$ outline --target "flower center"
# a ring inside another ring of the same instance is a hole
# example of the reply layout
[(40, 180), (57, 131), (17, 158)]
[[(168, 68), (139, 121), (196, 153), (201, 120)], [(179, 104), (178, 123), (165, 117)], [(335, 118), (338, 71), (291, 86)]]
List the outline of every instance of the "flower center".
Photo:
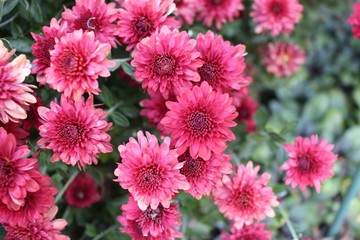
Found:
[(8, 186), (13, 178), (14, 172), (9, 159), (5, 157), (0, 157), (0, 188), (3, 187)]
[(154, 210), (149, 207), (144, 211), (140, 217), (136, 220), (141, 228), (145, 225), (153, 225), (154, 223), (158, 225), (161, 225), (162, 215), (163, 209), (164, 209), (162, 205), (159, 205), (157, 209)]
[(237, 193), (237, 194), (235, 198), (235, 205), (243, 211), (250, 211), (253, 207), (254, 200), (254, 196), (253, 191), (249, 188), (251, 187), (246, 187)]
[(223, 3), (223, 0), (210, 0), (213, 5), (219, 5)]
[(166, 56), (160, 56), (156, 58), (155, 63), (155, 72), (160, 75), (170, 75), (174, 73), (175, 69), (175, 62), (173, 58)]
[(60, 66), (62, 72), (65, 76), (68, 75), (79, 75), (84, 69), (86, 65), (84, 59), (80, 54), (71, 52), (67, 49), (65, 49), (62, 53), (59, 58)]
[(205, 175), (206, 169), (206, 161), (205, 161), (201, 158), (193, 159), (190, 155), (188, 151), (178, 157), (179, 162), (181, 162), (185, 161), (184, 166), (180, 169), (180, 173), (186, 177), (188, 179), (196, 179), (200, 178)]
[(66, 124), (59, 132), (58, 134), (61, 139), (69, 143), (74, 144), (82, 140), (83, 136), (85, 132), (84, 129), (80, 126), (76, 124)]
[(78, 200), (84, 200), (85, 198), (85, 194), (82, 190), (78, 190), (80, 191), (77, 191), (76, 196)]
[(191, 133), (197, 136), (203, 136), (213, 128), (213, 124), (211, 119), (208, 114), (200, 111), (196, 111), (192, 113), (187, 117), (187, 124), (189, 129)]
[(304, 173), (310, 173), (315, 171), (315, 165), (311, 158), (307, 155), (303, 155), (298, 158), (298, 168)]
[(278, 16), (283, 15), (286, 10), (286, 5), (280, 1), (275, 0), (270, 3), (270, 12), (276, 16)]
[(183, 0), (174, 0), (174, 2), (178, 8), (180, 6), (183, 4)]
[(74, 24), (76, 29), (80, 29), (94, 31), (94, 32), (98, 31), (99, 27), (99, 24), (95, 17), (93, 17), (90, 11), (86, 11), (81, 17), (76, 20), (75, 20)]
[(158, 165), (153, 164), (153, 165), (146, 166), (139, 170), (139, 171), (136, 178), (137, 183), (140, 188), (146, 192), (152, 191), (156, 189), (161, 185), (162, 181), (162, 176), (161, 172), (162, 172)]
[(202, 67), (201, 66), (198, 70), (198, 72), (201, 78), (201, 81), (207, 81), (212, 87), (216, 81), (218, 77), (218, 72), (219, 72), (218, 68), (219, 67), (214, 64), (205, 62)]
[(151, 34), (154, 30), (154, 28), (151, 22), (145, 17), (139, 17), (139, 18), (135, 20), (135, 22), (134, 27), (137, 32), (138, 35), (142, 38), (144, 38), (151, 35)]

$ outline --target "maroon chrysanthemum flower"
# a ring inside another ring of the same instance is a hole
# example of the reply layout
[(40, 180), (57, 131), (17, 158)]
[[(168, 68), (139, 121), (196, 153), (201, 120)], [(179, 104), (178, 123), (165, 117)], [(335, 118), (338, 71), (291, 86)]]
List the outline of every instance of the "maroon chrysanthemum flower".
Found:
[[(145, 109), (140, 110), (140, 115), (147, 118), (150, 124), (150, 125), (155, 126), (159, 130), (162, 135), (166, 135), (170, 133), (166, 132), (163, 126), (160, 122), (165, 116), (168, 110), (166, 106), (166, 99), (159, 93), (152, 93), (154, 94), (149, 94), (150, 98), (151, 99), (145, 99), (140, 102), (139, 105)], [(175, 96), (171, 95), (168, 100), (175, 100)]]
[(84, 173), (82, 174), (77, 176), (69, 186), (65, 193), (65, 199), (67, 203), (71, 206), (78, 208), (84, 208), (89, 207), (96, 202), (98, 202), (101, 198), (96, 181), (93, 178), (89, 173)]
[(23, 127), (25, 131), (30, 131), (31, 127), (34, 127), (37, 131), (41, 124), (39, 115), (37, 110), (39, 106), (40, 107), (44, 106), (44, 104), (42, 102), (40, 97), (36, 96), (36, 94), (33, 95), (36, 97), (36, 103), (32, 104), (30, 104), (26, 110), (27, 114), (27, 118), (22, 121)]
[(256, 124), (253, 118), (256, 112), (257, 106), (258, 108), (258, 103), (249, 95), (248, 94), (248, 89), (244, 88), (239, 91), (233, 92), (233, 104), (236, 108), (236, 111), (239, 113), (237, 119), (240, 123), (243, 122), (246, 124), (246, 130), (249, 134), (256, 131)]
[(24, 129), (23, 130), (22, 123), (20, 122), (16, 123), (12, 122), (11, 121), (6, 124), (5, 124), (0, 121), (0, 127), (4, 128), (8, 134), (9, 133), (10, 133), (14, 135), (16, 139), (17, 145), (24, 145), (25, 141), (28, 137), (29, 136), (29, 132)]

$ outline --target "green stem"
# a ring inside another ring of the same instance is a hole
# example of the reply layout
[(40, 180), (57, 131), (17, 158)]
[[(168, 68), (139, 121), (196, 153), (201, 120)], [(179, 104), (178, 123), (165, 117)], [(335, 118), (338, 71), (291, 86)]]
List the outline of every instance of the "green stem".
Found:
[(338, 232), (344, 219), (349, 207), (352, 200), (356, 195), (360, 188), (360, 165), (359, 165), (354, 176), (350, 186), (348, 190), (337, 214), (334, 220), (331, 225), (329, 230), (327, 234), (327, 236), (335, 236)]
[(294, 240), (299, 240), (299, 239), (293, 226), (289, 218), (284, 210), (280, 205), (278, 208), (280, 212), (280, 213), (285, 221), (288, 228), (289, 228), (291, 235), (293, 239)]
[(118, 225), (113, 225), (111, 226), (107, 229), (104, 231), (103, 231), (94, 237), (92, 240), (98, 240), (100, 239), (108, 233), (115, 229), (117, 226)]
[(56, 197), (55, 202), (58, 203), (58, 202), (61, 198), (64, 193), (71, 183), (75, 178), (78, 174), (79, 172), (77, 171), (75, 172), (71, 175), (69, 179), (64, 186), (59, 192)]

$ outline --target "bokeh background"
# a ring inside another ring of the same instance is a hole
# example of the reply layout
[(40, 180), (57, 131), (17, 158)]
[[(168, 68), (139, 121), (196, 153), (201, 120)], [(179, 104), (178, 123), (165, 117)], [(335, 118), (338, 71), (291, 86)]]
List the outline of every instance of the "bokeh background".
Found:
[[(200, 22), (181, 28), (188, 31), (194, 38), (199, 31), (204, 33), (209, 29), (222, 35), (224, 39), (231, 41), (233, 45), (241, 43), (246, 45), (247, 54), (246, 59), (248, 74), (254, 78), (250, 88), (251, 96), (260, 104), (254, 118), (257, 124), (257, 132), (250, 134), (246, 133), (243, 123), (232, 129), (237, 137), (236, 141), (231, 142), (227, 152), (232, 154), (234, 163), (245, 163), (250, 159), (272, 175), (271, 185), (279, 198), (283, 209), (301, 238), (323, 239), (333, 224), (341, 206), (349, 206), (336, 239), (360, 239), (360, 193), (345, 201), (348, 190), (354, 179), (360, 167), (360, 41), (352, 37), (351, 28), (346, 19), (351, 15), (353, 0), (303, 0), (299, 2), (304, 6), (303, 17), (290, 36), (273, 37), (268, 34), (254, 34), (254, 25), (249, 15), (252, 1), (244, 0), (245, 9), (234, 22), (225, 24), (221, 30), (205, 27)], [(119, 206), (127, 202), (127, 192), (113, 181), (116, 164), (120, 159), (116, 146), (124, 143), (140, 129), (159, 135), (158, 131), (148, 124), (147, 120), (139, 115), (140, 107), (138, 102), (147, 97), (144, 91), (133, 79), (131, 66), (124, 60), (118, 69), (113, 71), (111, 77), (100, 80), (102, 92), (95, 100), (106, 110), (118, 105), (109, 115), (108, 120), (114, 123), (111, 131), (112, 141), (115, 151), (111, 154), (101, 155), (97, 166), (90, 166), (85, 168), (97, 181), (103, 199), (89, 208), (81, 209), (70, 207), (62, 198), (58, 204), (60, 209), (57, 218), (64, 218), (69, 222), (64, 233), (74, 239), (130, 239), (118, 231), (120, 226), (115, 217), (121, 214)], [(324, 183), (320, 195), (311, 189), (304, 191), (291, 189), (283, 183), (284, 173), (279, 170), (279, 166), (288, 158), (281, 144), (293, 142), (296, 136), (309, 136), (315, 133), (335, 144), (335, 151), (340, 155), (334, 169), (335, 176)], [(74, 5), (73, 1), (35, 0), (0, 0), (0, 37), (9, 48), (16, 48), (16, 54), (24, 53), (32, 61), (31, 46), (34, 42), (29, 32), (40, 33), (43, 26), (48, 26), (52, 17), (59, 19), (64, 5), (70, 8)], [(199, 201), (181, 192), (177, 198), (182, 215), (184, 239), (217, 239), (220, 232), (228, 229), (228, 222), (218, 210), (209, 197), (204, 197)], [(302, 47), (306, 54), (306, 62), (298, 72), (287, 78), (280, 78), (268, 73), (262, 62), (265, 44), (280, 40), (296, 43)], [(78, 170), (61, 163), (49, 163), (51, 152), (42, 151), (39, 157), (42, 171), (50, 175), (57, 188), (62, 189), (70, 175)], [(275, 218), (265, 220), (273, 234), (273, 239), (292, 239), (282, 215), (276, 210), (277, 214)], [(46, 106), (59, 94), (45, 85), (35, 90)], [(123, 46), (112, 50), (111, 59), (123, 59), (131, 56)], [(37, 131), (32, 131), (28, 143), (34, 153), (38, 150), (36, 143), (39, 138)], [(25, 82), (38, 85), (34, 76), (29, 76)], [(354, 183), (353, 188), (356, 194), (357, 187)]]

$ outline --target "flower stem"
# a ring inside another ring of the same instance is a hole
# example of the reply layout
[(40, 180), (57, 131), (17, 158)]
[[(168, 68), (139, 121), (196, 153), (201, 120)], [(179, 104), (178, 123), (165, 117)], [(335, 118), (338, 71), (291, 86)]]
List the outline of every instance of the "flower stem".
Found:
[(55, 199), (55, 200), (56, 205), (61, 198), (64, 193), (71, 183), (75, 178), (78, 174), (80, 172), (76, 171), (70, 176), (70, 178), (69, 179), (61, 190), (60, 190)]
[(293, 239), (294, 240), (299, 240), (299, 239), (293, 226), (290, 220), (284, 210), (281, 206), (281, 204), (278, 208), (280, 212), (280, 213), (285, 221), (287, 226), (288, 227), (290, 232)]
[(337, 234), (345, 217), (347, 211), (353, 198), (355, 197), (360, 188), (360, 164), (357, 168), (355, 175), (348, 190), (337, 214), (328, 231), (327, 236), (333, 236)]
[(103, 231), (94, 237), (92, 240), (98, 240), (100, 239), (108, 233), (115, 229), (117, 226), (115, 225), (110, 226), (108, 229), (107, 229)]

